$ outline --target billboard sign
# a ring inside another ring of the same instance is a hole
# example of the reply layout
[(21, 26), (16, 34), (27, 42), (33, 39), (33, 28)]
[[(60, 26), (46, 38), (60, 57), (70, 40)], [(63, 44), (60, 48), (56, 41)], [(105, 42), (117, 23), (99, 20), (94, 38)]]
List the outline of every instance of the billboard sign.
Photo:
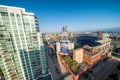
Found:
[(69, 44), (68, 42), (60, 42), (60, 52), (63, 53), (68, 54), (69, 52), (68, 47), (69, 47), (68, 43)]

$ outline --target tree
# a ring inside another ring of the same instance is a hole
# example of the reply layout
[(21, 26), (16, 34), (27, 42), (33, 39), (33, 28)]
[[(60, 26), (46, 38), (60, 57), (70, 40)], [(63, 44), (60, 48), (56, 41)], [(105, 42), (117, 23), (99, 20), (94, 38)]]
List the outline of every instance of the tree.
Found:
[(0, 67), (0, 75), (3, 75), (2, 70)]
[(79, 72), (80, 67), (79, 63), (78, 63), (69, 56), (64, 56), (63, 58), (68, 65), (72, 71), (76, 74)]
[(78, 66), (74, 65), (73, 66), (72, 64), (71, 69), (74, 73), (77, 73), (78, 71)]

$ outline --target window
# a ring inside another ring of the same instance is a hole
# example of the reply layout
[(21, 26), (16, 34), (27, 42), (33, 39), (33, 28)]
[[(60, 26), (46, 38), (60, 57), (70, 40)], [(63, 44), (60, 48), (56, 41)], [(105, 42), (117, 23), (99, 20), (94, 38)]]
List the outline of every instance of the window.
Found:
[(24, 40), (24, 37), (21, 37), (21, 40)]
[(19, 35), (22, 37), (24, 37), (24, 35), (22, 34)]
[(15, 18), (13, 17), (11, 17), (12, 22), (15, 22)]
[(11, 25), (10, 24), (9, 22), (3, 22), (3, 24), (7, 25)]
[(20, 26), (23, 24), (19, 23), (17, 24)]
[(28, 23), (24, 23), (24, 25), (31, 25)]
[(22, 21), (21, 20), (21, 18), (19, 17), (17, 17), (18, 22)]
[(1, 12), (1, 16), (8, 16), (8, 13), (6, 12)]
[(18, 37), (18, 34), (15, 34), (15, 37)]
[(4, 12), (8, 10), (6, 9), (8, 8), (0, 7), (0, 11), (4, 11)]
[(14, 17), (14, 13), (10, 13), (10, 16)]
[(2, 22), (0, 20), (0, 25), (2, 25)]
[(20, 15), (18, 14), (15, 15), (18, 17), (20, 17)]
[(25, 44), (25, 42), (26, 41), (22, 40), (22, 44)]
[(17, 45), (19, 50), (20, 48), (21, 50), (21, 46), (19, 45)]
[(16, 22), (12, 22), (12, 25), (16, 25)]
[(6, 26), (7, 29), (11, 29), (11, 26)]
[(16, 30), (14, 30), (14, 33), (18, 33), (18, 31)]

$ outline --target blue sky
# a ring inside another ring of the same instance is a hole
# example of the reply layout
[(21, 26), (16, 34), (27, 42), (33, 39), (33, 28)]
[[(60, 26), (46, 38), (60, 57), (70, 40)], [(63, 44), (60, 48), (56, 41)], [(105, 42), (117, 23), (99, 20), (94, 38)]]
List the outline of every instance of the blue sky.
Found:
[(61, 27), (65, 25), (68, 26), (68, 30), (71, 31), (84, 31), (99, 30), (105, 28), (120, 27), (120, 0), (0, 0), (0, 4), (3, 5), (14, 6), (18, 7), (22, 7), (26, 9), (26, 11), (36, 13), (34, 14), (38, 17), (40, 26), (40, 31), (43, 32), (60, 32)]

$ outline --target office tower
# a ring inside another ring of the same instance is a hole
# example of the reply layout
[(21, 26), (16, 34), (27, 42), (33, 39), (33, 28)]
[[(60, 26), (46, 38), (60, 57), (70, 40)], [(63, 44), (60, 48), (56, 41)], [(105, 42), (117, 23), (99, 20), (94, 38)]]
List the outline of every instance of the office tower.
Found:
[(63, 26), (61, 30), (61, 39), (64, 40), (68, 40), (69, 32), (68, 34), (67, 26)]
[(44, 50), (44, 45), (42, 41), (42, 37), (39, 31), (39, 27), (37, 17), (32, 13), (25, 12), (25, 9), (23, 8), (13, 7), (0, 5), (0, 67), (1, 67), (4, 74), (6, 80), (38, 80), (36, 79), (47, 73), (46, 58)]
[(97, 32), (98, 38), (102, 39), (102, 34), (104, 33), (99, 31)]

